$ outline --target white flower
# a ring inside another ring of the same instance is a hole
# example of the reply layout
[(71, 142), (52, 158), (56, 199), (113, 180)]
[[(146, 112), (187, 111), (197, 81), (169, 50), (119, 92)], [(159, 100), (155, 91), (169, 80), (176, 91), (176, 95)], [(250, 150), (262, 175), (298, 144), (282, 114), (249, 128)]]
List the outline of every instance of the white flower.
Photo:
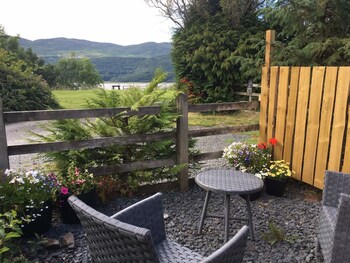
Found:
[(17, 176), (13, 178), (9, 183), (14, 184), (16, 182), (21, 183), (19, 184), (24, 184), (23, 178)]
[(10, 176), (10, 174), (14, 171), (11, 169), (6, 169), (4, 173), (6, 176)]

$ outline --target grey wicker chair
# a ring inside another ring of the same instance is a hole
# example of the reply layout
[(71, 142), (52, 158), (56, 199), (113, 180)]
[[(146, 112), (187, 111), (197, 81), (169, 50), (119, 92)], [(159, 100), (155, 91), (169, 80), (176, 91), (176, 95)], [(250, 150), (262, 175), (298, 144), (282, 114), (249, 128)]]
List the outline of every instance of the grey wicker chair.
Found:
[(208, 257), (204, 258), (199, 254), (175, 242), (171, 241), (166, 238), (163, 214), (161, 192), (154, 195), (132, 205), (110, 217), (107, 216), (95, 210), (84, 203), (75, 196), (69, 197), (68, 201), (77, 214), (81, 222), (86, 233), (90, 253), (94, 262), (177, 262), (181, 263), (190, 262), (218, 262), (222, 263), (229, 262), (242, 262), (245, 247), (249, 229), (247, 226), (243, 226), (236, 235), (223, 246)]
[(322, 200), (322, 207), (319, 224), (317, 246), (317, 250), (321, 248), (325, 262), (340, 263), (350, 263), (350, 174), (347, 174), (338, 172), (326, 171), (325, 174), (325, 182)]

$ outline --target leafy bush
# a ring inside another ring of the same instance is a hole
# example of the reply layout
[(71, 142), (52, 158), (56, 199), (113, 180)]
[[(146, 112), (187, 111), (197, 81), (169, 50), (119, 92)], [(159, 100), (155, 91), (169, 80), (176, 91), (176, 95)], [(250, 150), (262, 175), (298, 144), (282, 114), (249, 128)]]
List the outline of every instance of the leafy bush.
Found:
[[(175, 99), (179, 93), (174, 89), (164, 89), (158, 88), (158, 84), (164, 80), (165, 74), (157, 71), (154, 78), (145, 89), (134, 87), (128, 89), (122, 92), (99, 90), (96, 93), (96, 98), (88, 102), (90, 108), (130, 107), (135, 110), (142, 106), (147, 106), (160, 105), (160, 114), (149, 114), (142, 116), (126, 116), (121, 114), (111, 117), (103, 117), (95, 119), (86, 119), (85, 121), (75, 120), (62, 120), (56, 121), (49, 127), (44, 127), (51, 133), (47, 136), (39, 136), (40, 140), (49, 141), (71, 141), (87, 139), (95, 137), (112, 137), (135, 134), (148, 134), (156, 132), (172, 130), (178, 115), (175, 110)], [(142, 143), (134, 145), (111, 145), (101, 148), (74, 150), (50, 153), (46, 154), (54, 163), (57, 170), (66, 176), (70, 163), (74, 162), (76, 166), (82, 169), (89, 167), (96, 167), (108, 165), (113, 165), (137, 161), (168, 158), (175, 155), (176, 151), (174, 140), (165, 140), (161, 141)], [(106, 187), (105, 182), (113, 183), (121, 194), (128, 194), (134, 189), (142, 183), (174, 178), (180, 168), (178, 167), (165, 167), (163, 168), (141, 171), (129, 172), (115, 175), (109, 180), (102, 180), (103, 187)], [(110, 184), (106, 188), (110, 189)]]
[(17, 212), (14, 210), (10, 210), (4, 213), (0, 213), (0, 262), (11, 262), (12, 256), (16, 251), (14, 244), (13, 239), (21, 236), (22, 232), (20, 228), (20, 223), (21, 225), (22, 221), (18, 219)]
[(12, 54), (0, 48), (0, 96), (3, 101), (3, 105), (4, 111), (15, 111), (38, 110), (54, 108), (58, 108), (59, 104), (53, 96), (46, 82), (38, 76), (34, 75), (31, 69), (22, 61), (14, 58)]

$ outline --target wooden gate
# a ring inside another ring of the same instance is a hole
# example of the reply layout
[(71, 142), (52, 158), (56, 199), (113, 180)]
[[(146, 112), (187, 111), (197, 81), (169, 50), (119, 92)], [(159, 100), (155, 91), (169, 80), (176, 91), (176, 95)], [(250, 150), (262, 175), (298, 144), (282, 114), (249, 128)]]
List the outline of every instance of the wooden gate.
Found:
[(283, 159), (290, 163), (291, 168), (296, 172), (293, 176), (297, 179), (321, 189), (323, 188), (325, 170), (341, 171), (350, 173), (350, 108), (349, 97), (350, 67), (325, 67), (263, 67), (262, 72), (260, 119), (259, 127), (260, 131), (259, 142), (265, 142), (270, 138), (275, 137), (278, 141), (273, 154), (274, 160)]

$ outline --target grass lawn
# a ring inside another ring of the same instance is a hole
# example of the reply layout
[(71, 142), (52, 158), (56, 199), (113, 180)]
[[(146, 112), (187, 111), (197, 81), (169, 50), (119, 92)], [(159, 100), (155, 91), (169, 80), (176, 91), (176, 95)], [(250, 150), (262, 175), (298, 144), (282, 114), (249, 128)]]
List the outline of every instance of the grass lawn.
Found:
[(53, 93), (62, 107), (66, 109), (76, 109), (87, 108), (87, 100), (88, 100), (92, 99), (95, 95), (95, 90), (54, 90)]
[[(189, 126), (202, 126), (206, 127), (221, 126), (233, 126), (251, 124), (257, 124), (259, 121), (259, 112), (255, 111), (235, 111), (237, 112), (225, 113), (216, 113), (212, 114), (204, 113), (189, 113)], [(73, 109), (86, 108), (87, 106), (86, 101), (93, 98), (95, 95), (95, 90), (56, 90), (52, 92), (58, 100), (61, 106), (66, 109)]]

